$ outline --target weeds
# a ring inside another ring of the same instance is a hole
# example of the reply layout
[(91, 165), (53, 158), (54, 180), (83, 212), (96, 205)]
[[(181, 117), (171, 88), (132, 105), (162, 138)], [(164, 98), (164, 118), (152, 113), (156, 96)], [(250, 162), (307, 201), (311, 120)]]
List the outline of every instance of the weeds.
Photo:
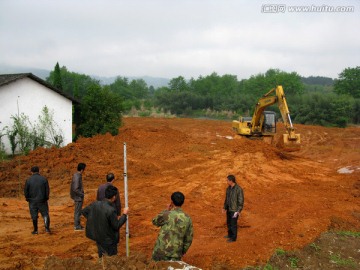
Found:
[(3, 138), (4, 134), (0, 134), (0, 161), (2, 161), (6, 159), (7, 157), (5, 150), (5, 147), (2, 141), (2, 136)]
[(340, 266), (346, 266), (355, 267), (356, 265), (355, 261), (351, 258), (348, 259), (342, 258), (340, 254), (335, 254), (330, 256), (330, 261)]
[(360, 232), (344, 231), (339, 231), (337, 234), (341, 236), (347, 236), (356, 237), (360, 237)]
[(287, 254), (286, 253), (286, 251), (280, 248), (278, 248), (275, 250), (275, 254), (279, 256)]
[(48, 146), (53, 146), (59, 147), (63, 144), (64, 138), (61, 129), (59, 129), (53, 119), (53, 113), (45, 106), (42, 111), (42, 114), (38, 118), (39, 123), (32, 124), (28, 117), (24, 113), (10, 117), (13, 121), (11, 128), (6, 127), (7, 132), (6, 133), (8, 137), (10, 144), (12, 153), (14, 156), (17, 149), (23, 154), (27, 155), (30, 151), (35, 149), (39, 147)]
[(297, 268), (298, 266), (299, 259), (296, 257), (291, 257), (288, 259), (290, 263), (290, 267), (293, 268)]
[(247, 267), (243, 270), (278, 270), (280, 269), (276, 267), (271, 265), (272, 264), (267, 263), (269, 264), (266, 264), (263, 268), (262, 266), (250, 267), (252, 266), (248, 267)]
[(313, 249), (317, 252), (321, 250), (321, 247), (319, 246), (315, 243), (311, 243), (310, 246), (310, 247), (315, 248)]

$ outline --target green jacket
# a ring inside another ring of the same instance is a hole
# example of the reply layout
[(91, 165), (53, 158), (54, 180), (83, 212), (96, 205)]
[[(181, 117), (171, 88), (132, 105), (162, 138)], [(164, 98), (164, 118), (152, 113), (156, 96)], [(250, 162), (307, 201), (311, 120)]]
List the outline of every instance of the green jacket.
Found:
[(191, 218), (178, 207), (170, 211), (166, 210), (163, 211), (152, 220), (152, 223), (156, 226), (161, 227), (158, 237), (156, 241), (152, 256), (153, 260), (157, 261), (176, 260), (181, 260), (182, 256), (186, 253), (190, 246), (192, 242), (193, 236), (193, 227)]
[(244, 196), (242, 188), (237, 184), (236, 184), (232, 187), (228, 186), (226, 190), (226, 195), (224, 205), (224, 209), (230, 212), (241, 212), (243, 208), (244, 202)]

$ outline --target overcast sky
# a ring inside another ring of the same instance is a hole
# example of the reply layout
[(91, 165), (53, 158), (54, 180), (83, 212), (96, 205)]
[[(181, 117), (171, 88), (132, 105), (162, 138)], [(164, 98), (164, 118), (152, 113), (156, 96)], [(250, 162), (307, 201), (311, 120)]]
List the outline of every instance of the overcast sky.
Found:
[[(266, 71), (270, 68), (276, 68), (288, 72), (294, 71), (303, 76), (323, 76), (336, 78), (344, 68), (360, 66), (360, 0), (314, 0), (310, 1), (268, 0), (132, 0), (63, 0), (59, 1), (43, 0), (0, 0), (0, 64), (6, 65), (37, 68), (52, 70), (57, 62), (72, 71), (89, 75), (108, 76), (149, 76), (171, 78), (182, 76), (188, 79), (208, 75), (215, 71), (218, 75), (231, 74), (243, 79)], [(311, 7), (313, 12), (290, 12), (293, 5)], [(330, 12), (329, 9), (339, 7), (354, 7), (351, 12)]]

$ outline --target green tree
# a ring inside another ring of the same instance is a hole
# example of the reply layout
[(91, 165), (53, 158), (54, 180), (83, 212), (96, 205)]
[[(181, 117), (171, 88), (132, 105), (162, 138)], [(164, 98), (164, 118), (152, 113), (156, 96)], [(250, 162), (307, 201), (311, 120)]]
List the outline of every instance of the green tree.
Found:
[[(66, 67), (64, 66), (60, 68), (60, 69), (62, 88), (63, 92), (68, 94), (69, 95), (77, 98), (81, 100), (81, 99), (86, 93), (88, 88), (95, 84), (100, 86), (100, 82), (97, 80), (91, 77), (86, 75), (68, 71)], [(55, 71), (51, 71), (53, 72), (50, 72), (49, 77), (45, 80), (49, 83), (54, 86), (55, 86), (55, 79), (56, 75)]]
[(122, 122), (122, 100), (119, 94), (111, 92), (108, 86), (103, 87), (103, 88), (96, 84), (88, 89), (87, 94), (83, 98), (79, 108), (80, 110), (80, 122), (76, 130), (77, 136), (90, 137), (97, 134), (104, 134), (108, 132), (113, 135), (117, 135)]
[(171, 79), (169, 83), (169, 88), (171, 91), (175, 91), (180, 92), (188, 90), (188, 85), (184, 77), (180, 76), (179, 77)]
[(293, 119), (297, 122), (303, 124), (312, 124), (326, 126), (330, 126), (345, 127), (351, 120), (353, 112), (353, 99), (349, 97), (344, 95), (340, 96), (335, 94), (329, 94), (325, 95), (318, 93), (312, 93), (307, 95), (293, 99), (291, 104), (295, 105), (291, 107), (292, 115)]
[(130, 90), (134, 99), (144, 99), (148, 98), (149, 94), (149, 90), (147, 85), (145, 81), (142, 79), (135, 79), (137, 80), (132, 80), (129, 85)]
[(346, 94), (351, 96), (355, 98), (360, 98), (360, 66), (358, 66), (354, 68), (347, 68), (342, 71), (339, 75), (339, 78), (335, 81), (334, 88), (335, 92), (339, 94)]
[(54, 69), (53, 86), (58, 89), (62, 90), (63, 89), (62, 82), (61, 72), (60, 70), (59, 63), (57, 62)]
[(352, 112), (352, 122), (355, 124), (360, 124), (360, 99), (355, 99), (353, 103)]
[(121, 96), (124, 100), (129, 99), (131, 99), (133, 95), (129, 86), (129, 82), (128, 78), (124, 77), (118, 76), (113, 83), (109, 85), (111, 91)]
[(304, 89), (304, 85), (302, 84), (300, 75), (295, 72), (288, 73), (277, 69), (270, 69), (264, 74), (259, 74), (251, 76), (249, 79), (242, 81), (241, 86), (242, 84), (241, 90), (245, 93), (253, 95), (259, 98), (272, 88), (276, 87), (276, 85), (282, 85), (284, 89), (286, 95), (302, 94)]

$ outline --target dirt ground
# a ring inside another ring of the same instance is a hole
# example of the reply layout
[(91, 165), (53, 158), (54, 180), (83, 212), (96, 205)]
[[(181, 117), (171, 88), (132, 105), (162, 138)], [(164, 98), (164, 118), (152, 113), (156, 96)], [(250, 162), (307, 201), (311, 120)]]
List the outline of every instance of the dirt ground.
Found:
[[(94, 201), (97, 187), (105, 181), (105, 175), (112, 171), (116, 176), (115, 186), (120, 190), (122, 202), (124, 206), (123, 155), (124, 141), (127, 146), (127, 155), (129, 200), (130, 254), (139, 265), (123, 269), (139, 269), (148, 265), (148, 269), (163, 269), (150, 261), (151, 253), (159, 230), (151, 222), (152, 218), (170, 202), (170, 194), (175, 191), (182, 191), (186, 198), (183, 208), (192, 218), (194, 226), (194, 240), (183, 261), (203, 269), (236, 269), (265, 264), (277, 249), (298, 250), (312, 243), (324, 232), (330, 229), (360, 231), (360, 127), (351, 127), (344, 129), (313, 126), (295, 125), (296, 131), (301, 134), (302, 142), (300, 151), (289, 153), (261, 141), (235, 137), (230, 122), (222, 121), (190, 119), (124, 118), (124, 124), (117, 136), (104, 135), (81, 139), (61, 149), (37, 149), (27, 156), (0, 163), (0, 269), (96, 269), (89, 266), (95, 264), (102, 270), (105, 263), (99, 265), (95, 244), (84, 236), (84, 232), (74, 232), (73, 227), (73, 203), (69, 197), (70, 182), (78, 162), (85, 162), (87, 166), (83, 179), (85, 191), (85, 206)], [(48, 178), (51, 190), (49, 201), (52, 235), (45, 234), (44, 228), (40, 226), (39, 235), (34, 236), (27, 203), (24, 198), (22, 189), (30, 169), (34, 165), (39, 166), (41, 174)], [(221, 213), (226, 186), (227, 174), (234, 174), (244, 190), (245, 205), (239, 221), (238, 241), (228, 244), (223, 237), (226, 233), (225, 215)], [(118, 260), (125, 255), (125, 226), (120, 230), (121, 236)], [(284, 129), (279, 125), (277, 140)]]

